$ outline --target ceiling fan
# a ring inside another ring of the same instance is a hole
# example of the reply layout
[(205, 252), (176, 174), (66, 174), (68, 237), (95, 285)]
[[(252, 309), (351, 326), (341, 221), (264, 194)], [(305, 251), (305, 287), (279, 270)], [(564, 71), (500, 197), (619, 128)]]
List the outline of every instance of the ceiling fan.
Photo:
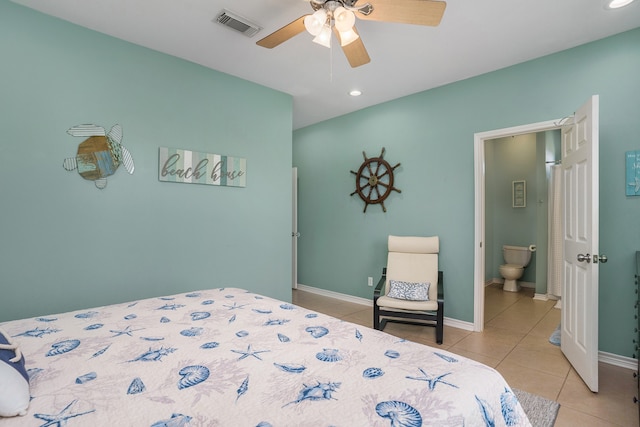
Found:
[(331, 33), (335, 34), (351, 66), (355, 68), (370, 62), (370, 58), (355, 26), (355, 17), (366, 20), (433, 26), (439, 25), (446, 7), (446, 2), (429, 0), (369, 0), (361, 6), (357, 4), (359, 0), (309, 0), (314, 11), (312, 14), (304, 15), (260, 40), (255, 44), (267, 48), (273, 48), (306, 30), (314, 36), (313, 41), (326, 47), (330, 47)]

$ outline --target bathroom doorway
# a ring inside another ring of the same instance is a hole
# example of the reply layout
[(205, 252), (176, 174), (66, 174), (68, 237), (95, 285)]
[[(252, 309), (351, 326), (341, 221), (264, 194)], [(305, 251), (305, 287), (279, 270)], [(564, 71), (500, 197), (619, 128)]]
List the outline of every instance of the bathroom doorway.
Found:
[[(483, 331), (485, 321), (485, 286), (487, 279), (500, 278), (498, 271), (499, 265), (503, 264), (502, 255), (502, 245), (528, 246), (535, 243), (536, 252), (522, 279), (530, 286), (536, 286), (540, 283), (540, 292), (546, 293), (547, 201), (547, 161), (555, 161), (558, 157), (554, 147), (561, 142), (549, 142), (557, 138), (562, 124), (561, 120), (557, 120), (475, 134), (475, 204), (476, 208), (475, 231), (475, 240), (480, 250), (475, 250), (474, 267), (475, 284), (474, 289), (474, 331)], [(505, 214), (503, 221), (509, 221), (511, 228), (524, 228), (522, 224), (535, 222), (536, 226), (517, 237), (518, 241), (514, 241), (500, 233), (494, 234), (494, 228), (504, 228), (504, 222), (494, 226), (493, 221), (496, 210), (495, 206), (488, 206), (488, 202), (506, 206), (505, 210), (514, 215)], [(530, 162), (532, 156), (535, 160), (526, 168), (518, 162), (510, 166), (512, 175), (506, 174), (495, 179), (501, 180), (502, 184), (492, 186), (488, 179), (489, 169), (501, 168), (500, 163), (512, 163), (511, 158), (520, 158), (522, 162)], [(513, 181), (525, 181), (528, 188), (524, 204), (514, 204)]]
[[(513, 135), (484, 141), (485, 166), (485, 286), (492, 286), (486, 290), (501, 292), (506, 304), (524, 296), (540, 300), (549, 300), (548, 277), (549, 266), (553, 267), (554, 263), (548, 264), (548, 258), (554, 254), (548, 252), (550, 224), (549, 213), (554, 198), (552, 188), (550, 194), (549, 183), (551, 173), (561, 155), (561, 131), (558, 129), (541, 132)], [(509, 281), (510, 286), (505, 286), (503, 291), (504, 276), (501, 265), (505, 263), (502, 249), (504, 245), (519, 247), (525, 251), (515, 251), (531, 258), (525, 267), (521, 277), (508, 277), (517, 279), (517, 293), (513, 281)], [(485, 323), (492, 319), (492, 309), (485, 306)], [(553, 255), (562, 259), (562, 252)], [(558, 284), (556, 280), (551, 280), (552, 284)]]

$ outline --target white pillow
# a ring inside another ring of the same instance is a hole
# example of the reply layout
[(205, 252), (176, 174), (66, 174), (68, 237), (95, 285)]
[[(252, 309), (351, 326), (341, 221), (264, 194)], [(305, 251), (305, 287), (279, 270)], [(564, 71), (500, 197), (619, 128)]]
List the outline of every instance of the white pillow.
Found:
[(17, 345), (13, 343), (7, 334), (0, 330), (0, 385), (0, 417), (10, 417), (26, 414), (30, 402), (29, 381), (28, 375), (25, 368), (25, 361), (20, 350)]
[(389, 280), (390, 291), (387, 295), (388, 297), (405, 300), (418, 301), (429, 301), (429, 292), (430, 282), (422, 283), (407, 282), (403, 281)]

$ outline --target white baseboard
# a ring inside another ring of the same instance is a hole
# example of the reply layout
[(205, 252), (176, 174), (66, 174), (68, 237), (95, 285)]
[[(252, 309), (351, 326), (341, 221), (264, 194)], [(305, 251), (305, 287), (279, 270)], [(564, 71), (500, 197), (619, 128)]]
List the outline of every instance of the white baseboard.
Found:
[(447, 326), (453, 327), (464, 330), (469, 331), (474, 331), (474, 326), (473, 322), (467, 322), (456, 319), (445, 317), (444, 320), (444, 324)]
[(372, 293), (372, 298), (370, 299), (348, 295), (332, 291), (322, 289), (300, 284), (298, 284), (297, 289), (304, 291), (349, 302), (364, 305), (371, 307), (373, 306), (373, 287), (371, 291)]
[(526, 288), (530, 288), (535, 289), (536, 285), (534, 282), (517, 281), (519, 282), (517, 282), (521, 287)]
[(598, 361), (604, 363), (617, 366), (624, 368), (630, 369), (636, 371), (638, 370), (638, 360), (633, 358), (618, 355), (601, 351), (598, 354)]
[[(503, 285), (504, 283), (504, 278), (492, 278), (485, 282), (485, 287), (494, 284)], [(522, 287), (535, 289), (536, 285), (534, 282), (531, 282), (520, 281), (516, 282)]]
[[(296, 288), (303, 291), (362, 305), (373, 307), (373, 299), (362, 298), (341, 293), (322, 289), (300, 284)], [(638, 363), (637, 359), (600, 351), (598, 359), (600, 362), (634, 370), (638, 370)], [(444, 321), (444, 325), (468, 331), (473, 331), (473, 323), (445, 317)], [(535, 294), (540, 296), (547, 299), (547, 296), (543, 294)]]

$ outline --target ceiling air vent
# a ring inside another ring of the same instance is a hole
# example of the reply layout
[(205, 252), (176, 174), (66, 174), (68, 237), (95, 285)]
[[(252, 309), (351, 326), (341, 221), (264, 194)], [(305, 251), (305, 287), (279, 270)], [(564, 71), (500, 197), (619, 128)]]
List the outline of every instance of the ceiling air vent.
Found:
[(261, 27), (256, 24), (251, 22), (245, 18), (227, 10), (222, 10), (216, 17), (214, 21), (240, 32), (248, 37), (252, 37), (262, 29)]

